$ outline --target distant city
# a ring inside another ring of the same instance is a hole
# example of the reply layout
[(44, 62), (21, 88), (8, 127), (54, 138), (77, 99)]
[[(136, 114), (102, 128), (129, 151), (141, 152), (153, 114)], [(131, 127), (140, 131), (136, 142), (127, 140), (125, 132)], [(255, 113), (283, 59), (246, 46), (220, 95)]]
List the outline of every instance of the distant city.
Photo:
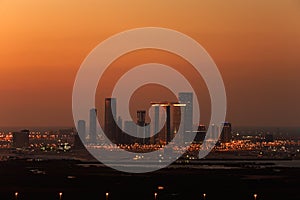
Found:
[[(188, 148), (178, 146), (171, 150), (182, 152), (182, 159), (198, 159), (199, 150), (205, 140), (214, 144), (214, 148), (207, 158), (213, 158), (226, 159), (239, 158), (251, 159), (255, 158), (290, 159), (296, 159), (300, 158), (300, 141), (299, 137), (291, 137), (291, 135), (269, 130), (260, 130), (234, 129), (232, 123), (226, 121), (221, 124), (212, 124), (210, 130), (206, 125), (193, 123), (193, 93), (183, 92), (178, 95), (179, 102), (152, 102), (151, 106), (153, 109), (154, 122), (150, 123), (146, 121), (146, 110), (137, 110), (136, 117), (136, 121), (123, 121), (121, 117), (117, 117), (116, 108), (117, 98), (105, 98), (104, 117), (104, 133), (116, 146), (107, 145), (99, 132), (97, 128), (98, 113), (96, 108), (91, 108), (89, 112), (89, 129), (85, 120), (80, 120), (76, 123), (77, 128), (70, 128), (54, 130), (38, 131), (25, 129), (17, 131), (0, 132), (0, 147), (2, 152), (7, 152), (1, 155), (3, 159), (8, 159), (4, 156), (12, 153), (27, 154), (35, 154), (42, 153), (45, 155), (49, 155), (54, 152), (66, 155), (73, 155), (72, 152), (77, 152), (77, 158), (86, 158), (87, 151), (85, 147), (94, 148), (101, 148), (111, 150), (120, 148), (134, 152), (150, 152), (162, 148), (173, 140), (176, 135), (180, 133), (181, 137), (180, 140), (187, 144), (190, 138), (194, 138)], [(162, 121), (165, 122), (161, 127)]]

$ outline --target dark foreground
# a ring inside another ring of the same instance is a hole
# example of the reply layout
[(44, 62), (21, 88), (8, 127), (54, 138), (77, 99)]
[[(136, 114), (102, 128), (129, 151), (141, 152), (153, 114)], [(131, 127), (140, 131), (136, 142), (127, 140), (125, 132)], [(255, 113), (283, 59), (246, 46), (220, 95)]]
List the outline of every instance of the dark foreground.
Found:
[[(150, 200), (154, 199), (154, 193), (157, 193), (157, 200), (165, 200), (169, 199), (176, 200), (199, 200), (203, 199), (203, 193), (207, 194), (206, 199), (209, 200), (229, 199), (234, 200), (250, 200), (254, 199), (253, 194), (258, 193), (257, 200), (274, 200), (278, 199), (291, 200), (300, 200), (300, 168), (270, 167), (266, 168), (252, 167), (248, 167), (225, 169), (191, 169), (188, 165), (177, 168), (168, 168), (149, 173), (141, 174), (130, 174), (116, 171), (106, 167), (85, 167), (77, 165), (80, 161), (66, 160), (30, 161), (25, 160), (0, 161), (0, 200), (7, 200), (15, 199), (14, 193), (19, 192), (17, 200), (52, 200), (59, 199), (59, 193), (62, 192), (62, 200), (73, 200), (77, 199), (92, 200), (105, 200), (107, 191), (109, 194), (108, 199), (115, 200), (123, 200), (127, 199), (136, 200)], [(157, 186), (163, 186), (163, 189), (159, 190)]]

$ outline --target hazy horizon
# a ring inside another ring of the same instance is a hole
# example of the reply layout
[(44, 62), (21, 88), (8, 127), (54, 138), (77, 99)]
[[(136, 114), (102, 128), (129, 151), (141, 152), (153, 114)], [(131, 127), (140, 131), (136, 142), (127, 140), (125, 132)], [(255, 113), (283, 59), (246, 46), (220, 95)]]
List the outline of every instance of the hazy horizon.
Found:
[[(218, 67), (223, 79), (227, 96), (227, 114), (226, 121), (232, 122), (234, 126), (300, 126), (300, 106), (298, 106), (300, 98), (300, 58), (299, 54), (300, 44), (300, 4), (296, 1), (267, 0), (263, 1), (211, 1), (205, 2), (194, 0), (187, 2), (176, 2), (167, 0), (162, 2), (146, 1), (75, 1), (15, 1), (1, 0), (0, 5), (0, 69), (1, 73), (0, 96), (1, 101), (0, 110), (0, 126), (13, 126), (17, 125), (32, 126), (52, 126), (59, 124), (66, 126), (73, 126), (72, 105), (72, 91), (77, 71), (83, 61), (92, 49), (101, 42), (113, 35), (129, 29), (145, 27), (162, 27), (172, 29), (186, 34), (201, 44), (212, 58)], [(99, 82), (96, 107), (103, 109), (103, 98), (109, 95), (112, 87), (121, 75), (134, 66), (141, 63), (156, 62), (171, 66), (183, 73), (195, 86), (199, 93), (200, 105), (204, 115), (203, 119), (206, 124), (210, 115), (210, 99), (200, 75), (196, 75), (187, 61), (175, 55), (165, 52), (159, 51), (144, 50), (129, 53), (120, 57), (109, 67), (105, 76)], [(156, 93), (164, 94), (169, 91), (158, 92), (154, 90), (149, 90), (150, 94), (156, 97)], [(137, 92), (136, 97), (143, 96)], [(145, 94), (145, 90), (139, 91)]]

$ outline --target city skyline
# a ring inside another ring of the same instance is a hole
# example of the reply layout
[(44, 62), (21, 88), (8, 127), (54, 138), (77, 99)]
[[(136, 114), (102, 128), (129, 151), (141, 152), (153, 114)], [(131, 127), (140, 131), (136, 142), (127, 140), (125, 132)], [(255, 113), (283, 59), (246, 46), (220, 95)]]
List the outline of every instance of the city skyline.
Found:
[[(105, 108), (91, 108), (89, 111), (89, 119), (79, 119), (76, 124), (76, 128), (82, 139), (85, 144), (100, 144), (104, 142), (103, 137), (104, 135), (115, 144), (132, 144), (136, 143), (141, 144), (160, 144), (164, 145), (170, 143), (178, 133), (182, 134), (179, 139), (184, 142), (188, 142), (194, 136), (193, 140), (198, 142), (203, 142), (207, 134), (207, 140), (214, 141), (218, 140), (223, 143), (230, 143), (233, 137), (231, 123), (226, 120), (217, 124), (211, 122), (206, 125), (199, 121), (193, 121), (194, 110), (193, 99), (194, 95), (193, 92), (178, 92), (178, 102), (163, 101), (159, 102), (151, 102), (149, 110), (136, 110), (136, 117), (128, 119), (123, 119), (117, 111), (118, 99), (110, 97), (105, 98)], [(87, 122), (89, 124), (89, 128), (85, 127)], [(103, 112), (98, 113), (98, 109)], [(211, 130), (207, 129), (211, 125)], [(146, 120), (146, 116), (150, 117)]]

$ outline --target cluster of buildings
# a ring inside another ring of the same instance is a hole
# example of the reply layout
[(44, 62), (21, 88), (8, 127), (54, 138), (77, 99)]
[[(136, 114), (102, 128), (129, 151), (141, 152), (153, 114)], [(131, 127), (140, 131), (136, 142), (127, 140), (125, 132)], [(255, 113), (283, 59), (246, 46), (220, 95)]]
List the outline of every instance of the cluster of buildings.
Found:
[[(115, 144), (120, 145), (132, 145), (136, 144), (141, 145), (165, 145), (171, 142), (177, 135), (180, 141), (187, 142), (191, 141), (196, 144), (201, 144), (205, 138), (215, 138), (222, 143), (229, 143), (232, 139), (232, 128), (230, 123), (226, 122), (219, 125), (213, 125), (209, 131), (205, 125), (193, 123), (193, 93), (187, 92), (182, 92), (178, 94), (178, 102), (151, 102), (151, 114), (144, 110), (137, 110), (135, 121), (122, 120), (121, 117), (117, 117), (117, 98), (107, 98), (105, 99), (103, 128), (102, 129), (106, 137)], [(76, 129), (69, 129), (59, 130), (55, 132), (44, 132), (46, 133), (34, 132), (26, 129), (16, 132), (11, 132), (9, 138), (1, 140), (6, 146), (16, 148), (26, 148), (55, 149), (59, 148), (63, 150), (73, 148), (84, 148), (82, 141), (83, 139), (85, 144), (100, 145), (105, 144), (103, 139), (97, 126), (98, 122), (98, 112), (96, 108), (92, 108), (89, 112), (89, 119), (88, 126), (86, 120), (79, 120)], [(151, 116), (151, 125), (147, 120), (147, 115)]]
[[(178, 95), (178, 102), (152, 102), (151, 105), (153, 113), (147, 113), (152, 116), (152, 120), (151, 124), (146, 121), (147, 110), (137, 110), (135, 121), (123, 121), (121, 117), (117, 117), (116, 109), (117, 103), (116, 98), (106, 98), (104, 106), (104, 127), (101, 127), (107, 138), (111, 140), (114, 144), (123, 144), (127, 145), (136, 144), (141, 144), (146, 145), (153, 144), (164, 145), (172, 141), (176, 134), (180, 133), (180, 140), (186, 142), (190, 141), (191, 136), (194, 138), (194, 143), (201, 143), (207, 134), (211, 134), (212, 138), (217, 138), (223, 143), (231, 142), (232, 136), (232, 131), (231, 124), (228, 122), (218, 125), (212, 125), (212, 130), (208, 133), (207, 127), (205, 125), (193, 123), (193, 93), (187, 92), (180, 92)], [(78, 131), (87, 144), (101, 144), (103, 140), (97, 129), (98, 112), (96, 108), (90, 109), (89, 122), (89, 129), (85, 120), (79, 120), (77, 126)], [(219, 127), (223, 127), (221, 131)]]
[(75, 129), (71, 128), (69, 129), (60, 129), (56, 131), (47, 131), (43, 132), (37, 131), (31, 131), (27, 129), (23, 129), (23, 130), (6, 133), (1, 133), (1, 141), (0, 148), (9, 149), (13, 148), (14, 149), (24, 149), (22, 150), (29, 149), (34, 150), (39, 149), (43, 151), (56, 151), (54, 150), (67, 151), (71, 149), (71, 148), (80, 149), (84, 148), (81, 140), (78, 134)]

